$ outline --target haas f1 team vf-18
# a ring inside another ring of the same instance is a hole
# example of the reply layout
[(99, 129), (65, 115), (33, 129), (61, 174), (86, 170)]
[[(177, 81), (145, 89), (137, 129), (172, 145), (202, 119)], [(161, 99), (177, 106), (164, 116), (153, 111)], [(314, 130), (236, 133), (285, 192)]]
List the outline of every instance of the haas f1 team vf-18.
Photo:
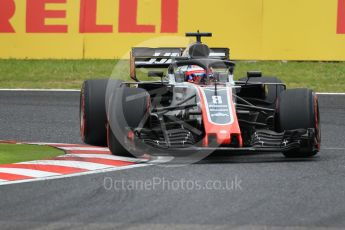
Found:
[[(212, 37), (211, 33), (196, 33), (186, 33), (186, 35), (196, 37), (197, 41), (186, 48), (133, 48), (131, 52), (130, 65), (130, 76), (133, 80), (127, 82), (113, 79), (95, 80), (88, 80), (84, 82), (81, 93), (80, 114), (81, 134), (83, 141), (87, 144), (99, 146), (108, 146), (113, 154), (126, 156), (150, 153), (190, 154), (220, 151), (225, 154), (237, 152), (281, 152), (287, 157), (311, 157), (318, 153), (321, 141), (319, 112), (317, 96), (309, 89), (287, 89), (280, 79), (273, 77), (264, 77), (261, 72), (255, 71), (248, 72), (247, 76), (237, 81), (233, 79), (235, 63), (230, 60), (229, 48), (210, 48), (201, 42), (201, 37)], [(137, 73), (139, 69), (151, 69), (146, 72), (148, 76), (156, 79), (156, 81), (140, 81)], [(158, 72), (157, 68), (165, 68)]]

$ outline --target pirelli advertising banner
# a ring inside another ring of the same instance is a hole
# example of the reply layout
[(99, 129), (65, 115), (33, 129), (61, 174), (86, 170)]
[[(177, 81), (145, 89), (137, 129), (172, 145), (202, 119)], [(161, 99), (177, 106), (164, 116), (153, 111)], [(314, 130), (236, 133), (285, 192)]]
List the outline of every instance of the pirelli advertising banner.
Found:
[(231, 51), (231, 58), (239, 60), (345, 60), (345, 0), (191, 0), (0, 0), (0, 58), (54, 58), (65, 59), (98, 58), (106, 59), (122, 57), (131, 47), (146, 44), (154, 47), (165, 46), (183, 46), (190, 41), (183, 37), (184, 33), (194, 31), (213, 32), (214, 37), (204, 39), (211, 47), (229, 47)]

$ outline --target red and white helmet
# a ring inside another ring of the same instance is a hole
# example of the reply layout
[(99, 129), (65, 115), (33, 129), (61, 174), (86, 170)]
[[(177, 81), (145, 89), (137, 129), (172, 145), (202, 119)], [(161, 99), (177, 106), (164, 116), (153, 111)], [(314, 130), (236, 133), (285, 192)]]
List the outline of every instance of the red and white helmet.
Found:
[(206, 74), (206, 69), (205, 71), (202, 67), (195, 65), (190, 65), (186, 67), (185, 74), (185, 81), (188, 82), (195, 83), (199, 83), (206, 79), (207, 75)]

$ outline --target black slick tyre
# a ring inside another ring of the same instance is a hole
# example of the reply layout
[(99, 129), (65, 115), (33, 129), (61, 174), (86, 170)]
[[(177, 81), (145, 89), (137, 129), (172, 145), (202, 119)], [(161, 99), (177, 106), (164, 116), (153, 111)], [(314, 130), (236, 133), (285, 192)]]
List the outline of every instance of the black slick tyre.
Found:
[(100, 80), (88, 80), (84, 82), (81, 90), (80, 99), (80, 131), (81, 137), (83, 142), (90, 145), (99, 146), (107, 146), (106, 129), (106, 124), (107, 122), (105, 106), (105, 96), (108, 79), (102, 79)]
[(290, 89), (282, 92), (279, 98), (277, 106), (277, 116), (276, 121), (277, 131), (282, 132), (287, 130), (306, 129), (315, 129), (315, 139), (312, 143), (306, 144), (302, 144), (301, 148), (289, 151), (283, 152), (286, 157), (311, 157), (317, 154), (320, 148), (321, 139), (320, 122), (318, 102), (317, 97), (311, 90), (307, 89)]

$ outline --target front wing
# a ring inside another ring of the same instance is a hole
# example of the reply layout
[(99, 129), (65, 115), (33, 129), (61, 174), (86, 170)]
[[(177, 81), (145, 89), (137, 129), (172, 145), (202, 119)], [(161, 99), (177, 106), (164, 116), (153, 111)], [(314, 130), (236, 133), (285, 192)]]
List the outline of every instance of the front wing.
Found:
[[(143, 139), (136, 137), (134, 139), (131, 143), (128, 143), (131, 150), (137, 152), (145, 152), (151, 154), (159, 154), (175, 156), (187, 156), (193, 154), (209, 154), (214, 152), (221, 153), (248, 153), (261, 152), (265, 153), (270, 152), (284, 152), (298, 150), (303, 150), (312, 151), (317, 150), (316, 144), (315, 131), (314, 129), (297, 129), (299, 130), (294, 130), (278, 133), (268, 130), (259, 130), (254, 133), (251, 146), (243, 147), (230, 147), (210, 145), (212, 147), (206, 147), (191, 145), (187, 146), (179, 145), (173, 145), (161, 140), (153, 140)], [(310, 149), (311, 145), (314, 149)]]

